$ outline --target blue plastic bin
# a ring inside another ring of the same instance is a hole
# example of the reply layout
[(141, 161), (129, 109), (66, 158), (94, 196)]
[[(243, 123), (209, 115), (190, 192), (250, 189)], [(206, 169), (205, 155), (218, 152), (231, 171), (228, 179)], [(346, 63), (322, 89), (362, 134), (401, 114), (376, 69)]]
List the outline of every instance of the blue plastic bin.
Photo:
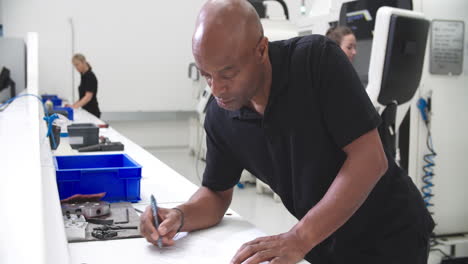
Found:
[(56, 95), (51, 95), (43, 94), (45, 95), (41, 95), (43, 103), (44, 103), (48, 100), (51, 100), (54, 106), (61, 106), (62, 104), (62, 99), (61, 99)]
[(67, 111), (68, 113), (68, 119), (72, 121), (74, 120), (74, 113), (73, 108), (69, 107), (59, 107), (55, 106), (54, 105), (53, 110), (60, 111)]
[(141, 166), (125, 154), (111, 154), (109, 155), (88, 155), (66, 156), (55, 156), (54, 161), (56, 169), (56, 177), (60, 199), (64, 199), (76, 194), (93, 194), (102, 192), (106, 192), (103, 201), (116, 202), (120, 201), (137, 202), (140, 200), (140, 196)]

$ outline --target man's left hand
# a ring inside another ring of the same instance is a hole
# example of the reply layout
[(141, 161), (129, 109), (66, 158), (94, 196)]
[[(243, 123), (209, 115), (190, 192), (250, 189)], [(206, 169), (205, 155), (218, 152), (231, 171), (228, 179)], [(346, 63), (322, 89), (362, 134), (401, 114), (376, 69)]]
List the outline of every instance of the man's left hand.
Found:
[(308, 251), (296, 233), (289, 231), (289, 232), (278, 235), (258, 238), (250, 242), (244, 244), (237, 252), (231, 262), (233, 264), (257, 264), (266, 261), (270, 261), (271, 264), (289, 264), (296, 263), (302, 260)]

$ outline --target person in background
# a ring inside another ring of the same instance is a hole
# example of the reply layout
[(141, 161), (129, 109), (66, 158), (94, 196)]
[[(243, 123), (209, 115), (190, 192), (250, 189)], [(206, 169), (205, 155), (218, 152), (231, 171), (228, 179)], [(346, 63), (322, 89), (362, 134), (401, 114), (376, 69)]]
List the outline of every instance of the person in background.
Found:
[(101, 114), (98, 104), (97, 98), (98, 82), (96, 77), (92, 70), (91, 66), (87, 61), (84, 55), (80, 54), (75, 54), (72, 59), (72, 63), (81, 76), (81, 81), (79, 87), (79, 100), (72, 105), (68, 106), (76, 109), (81, 107), (89, 112), (99, 118)]
[(349, 27), (343, 26), (336, 26), (338, 27), (333, 27), (327, 30), (326, 34), (326, 38), (327, 37), (337, 43), (347, 56), (352, 63), (355, 56), (357, 52), (356, 45), (356, 38), (353, 32)]

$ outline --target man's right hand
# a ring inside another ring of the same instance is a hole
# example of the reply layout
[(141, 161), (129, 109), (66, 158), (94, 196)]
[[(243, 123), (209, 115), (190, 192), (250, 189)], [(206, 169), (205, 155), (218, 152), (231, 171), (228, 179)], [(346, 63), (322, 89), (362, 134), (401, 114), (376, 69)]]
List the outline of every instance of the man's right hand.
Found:
[(181, 213), (173, 209), (162, 208), (158, 208), (158, 215), (160, 224), (157, 230), (154, 225), (154, 220), (152, 211), (151, 206), (148, 206), (145, 211), (140, 218), (140, 231), (142, 236), (146, 238), (147, 241), (157, 246), (157, 241), (160, 236), (162, 237), (162, 242), (164, 246), (171, 246), (175, 244), (175, 242), (173, 239), (177, 232), (177, 231), (181, 224)]

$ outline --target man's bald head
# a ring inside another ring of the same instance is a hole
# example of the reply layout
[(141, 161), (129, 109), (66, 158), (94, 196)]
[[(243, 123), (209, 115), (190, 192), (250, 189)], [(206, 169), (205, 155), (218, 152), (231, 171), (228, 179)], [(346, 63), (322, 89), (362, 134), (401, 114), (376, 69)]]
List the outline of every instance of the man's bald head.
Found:
[(198, 17), (192, 43), (192, 51), (198, 68), (207, 81), (219, 105), (225, 109), (234, 110), (250, 104), (257, 98), (259, 93), (269, 88), (269, 81), (271, 81), (271, 67), (268, 56), (268, 39), (263, 36), (263, 29), (258, 16), (252, 5), (246, 0), (210, 0), (203, 7)]
[(204, 53), (204, 48), (211, 49), (218, 49), (223, 47), (232, 52), (239, 51), (240, 48), (251, 47), (256, 44), (263, 35), (263, 29), (259, 17), (254, 8), (247, 0), (209, 0), (202, 8), (197, 19), (195, 33), (194, 31), (192, 46), (194, 53)]

